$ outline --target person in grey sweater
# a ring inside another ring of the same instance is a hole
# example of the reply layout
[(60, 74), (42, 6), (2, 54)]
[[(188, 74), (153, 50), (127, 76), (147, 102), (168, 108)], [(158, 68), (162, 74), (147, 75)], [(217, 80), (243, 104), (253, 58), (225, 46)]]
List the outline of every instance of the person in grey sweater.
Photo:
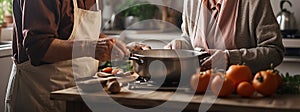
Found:
[(213, 68), (227, 69), (230, 65), (237, 64), (245, 64), (250, 67), (253, 73), (270, 68), (271, 64), (274, 67), (278, 65), (282, 62), (285, 50), (282, 41), (281, 33), (278, 24), (276, 20), (269, 0), (185, 0), (184, 2), (182, 30), (183, 34), (182, 35), (183, 39), (179, 40), (174, 40), (168, 44), (165, 48), (176, 49), (201, 49), (211, 54), (211, 57), (204, 62), (201, 66), (202, 70)]

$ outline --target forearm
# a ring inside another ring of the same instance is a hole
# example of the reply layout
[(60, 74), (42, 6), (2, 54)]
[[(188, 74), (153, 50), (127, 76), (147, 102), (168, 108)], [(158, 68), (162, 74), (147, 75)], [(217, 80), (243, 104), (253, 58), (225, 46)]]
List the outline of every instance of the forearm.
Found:
[(274, 67), (278, 65), (282, 62), (283, 56), (282, 51), (279, 49), (275, 47), (258, 47), (249, 49), (229, 50), (228, 52), (229, 54), (229, 63), (230, 65), (235, 64), (242, 64), (244, 63), (250, 67), (253, 73), (258, 72), (258, 71), (270, 68), (272, 63), (274, 66)]
[(53, 63), (66, 60), (82, 57), (91, 56), (91, 49), (88, 48), (93, 46), (88, 46), (89, 43), (93, 44), (92, 41), (76, 41), (68, 40), (54, 39), (52, 43), (50, 45), (42, 60), (43, 62), (52, 63)]

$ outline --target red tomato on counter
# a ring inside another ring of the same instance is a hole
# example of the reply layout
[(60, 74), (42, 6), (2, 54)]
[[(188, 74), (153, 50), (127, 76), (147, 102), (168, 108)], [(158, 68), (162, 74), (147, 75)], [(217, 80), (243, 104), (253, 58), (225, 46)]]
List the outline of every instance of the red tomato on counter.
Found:
[(225, 77), (224, 74), (218, 74), (220, 75), (216, 75), (213, 79), (211, 83), (211, 89), (214, 94), (219, 97), (224, 97), (229, 96), (232, 92), (233, 94), (234, 88), (235, 90), (234, 82), (232, 80)]
[(275, 93), (277, 89), (279, 84), (276, 74), (275, 75), (271, 72), (263, 71), (261, 71), (257, 73), (256, 74), (252, 82), (252, 84), (256, 91), (260, 93), (265, 96), (269, 96), (274, 93)]
[(197, 73), (196, 73), (193, 75), (192, 76), (190, 80), (190, 84), (193, 90), (195, 90), (196, 93), (204, 93), (206, 91), (209, 84), (211, 75), (211, 71), (210, 70), (206, 70), (208, 71)]
[(245, 65), (231, 65), (226, 72), (226, 77), (227, 79), (231, 79), (234, 83), (235, 87), (237, 87), (239, 83), (245, 81), (249, 82), (251, 81), (253, 76), (252, 77), (252, 73), (249, 67)]
[(104, 68), (100, 71), (107, 73), (111, 73), (113, 69), (111, 67), (107, 67), (105, 68)]

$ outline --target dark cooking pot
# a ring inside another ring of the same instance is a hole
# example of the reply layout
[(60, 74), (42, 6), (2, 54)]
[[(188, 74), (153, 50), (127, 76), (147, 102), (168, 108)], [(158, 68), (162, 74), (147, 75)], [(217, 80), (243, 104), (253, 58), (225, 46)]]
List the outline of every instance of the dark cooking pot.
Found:
[(208, 53), (191, 50), (180, 50), (160, 49), (155, 49), (151, 50), (145, 50), (137, 51), (133, 52), (130, 58), (130, 60), (134, 60), (133, 63), (133, 67), (134, 71), (147, 80), (149, 80), (160, 83), (172, 83), (174, 84), (179, 83), (180, 79), (184, 82), (189, 80), (190, 76), (194, 73), (199, 66), (206, 58), (210, 56)]

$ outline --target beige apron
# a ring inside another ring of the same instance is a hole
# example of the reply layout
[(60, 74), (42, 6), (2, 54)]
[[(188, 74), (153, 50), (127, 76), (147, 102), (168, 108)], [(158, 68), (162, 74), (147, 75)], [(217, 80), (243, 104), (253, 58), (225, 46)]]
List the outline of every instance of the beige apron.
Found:
[[(52, 91), (69, 87), (74, 86), (75, 84), (74, 78), (79, 77), (85, 77), (94, 75), (97, 71), (98, 65), (98, 61), (93, 58), (88, 57), (84, 57), (71, 60), (63, 61), (52, 64), (43, 65), (39, 66), (32, 66), (29, 61), (19, 64), (14, 65), (12, 71), (9, 82), (7, 91), (5, 111), (8, 112), (60, 112), (65, 111), (65, 106), (64, 102), (60, 101), (52, 101), (49, 96), (51, 91)], [(91, 11), (87, 10), (79, 9), (77, 4), (77, 0), (73, 0), (74, 8), (74, 24), (72, 33), (69, 39), (71, 40), (92, 39), (96, 40), (99, 38), (101, 25), (101, 11)]]

